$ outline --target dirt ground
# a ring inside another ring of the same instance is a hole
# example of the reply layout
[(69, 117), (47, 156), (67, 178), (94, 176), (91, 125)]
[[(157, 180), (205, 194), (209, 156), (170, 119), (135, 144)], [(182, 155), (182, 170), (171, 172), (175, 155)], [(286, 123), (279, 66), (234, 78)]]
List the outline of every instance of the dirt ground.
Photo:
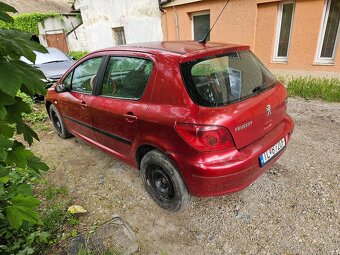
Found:
[(203, 199), (194, 198), (190, 207), (182, 213), (169, 213), (159, 208), (148, 196), (144, 190), (138, 171), (75, 138), (65, 140), (59, 139), (53, 131), (39, 132), (41, 142), (33, 145), (32, 149), (51, 166), (51, 170), (46, 174), (46, 178), (57, 187), (66, 186), (74, 202), (85, 207), (89, 212), (81, 217), (80, 229), (90, 229), (94, 224), (108, 220), (115, 214), (120, 215), (129, 225), (136, 234), (141, 254), (340, 254), (340, 219), (339, 215), (340, 151), (340, 104), (323, 103), (318, 101), (306, 101), (299, 99), (290, 99), (288, 109), (295, 122), (295, 130), (291, 141), (285, 153), (271, 169), (245, 190), (225, 197)]

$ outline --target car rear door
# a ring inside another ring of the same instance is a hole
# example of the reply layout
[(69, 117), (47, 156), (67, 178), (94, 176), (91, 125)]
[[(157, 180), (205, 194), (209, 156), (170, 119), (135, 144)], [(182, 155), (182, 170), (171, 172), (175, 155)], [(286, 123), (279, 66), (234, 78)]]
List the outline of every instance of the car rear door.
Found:
[(138, 130), (142, 123), (147, 110), (149, 101), (156, 72), (155, 63), (156, 61), (154, 56), (150, 54), (135, 52), (111, 52), (107, 57), (107, 63), (100, 86), (98, 98), (94, 103), (91, 109), (94, 131), (99, 143), (115, 153), (125, 157), (130, 153), (132, 145), (138, 133)]
[(66, 124), (72, 133), (81, 137), (86, 140), (92, 141), (96, 141), (96, 137), (93, 130), (90, 109), (96, 97), (93, 91), (93, 87), (96, 80), (96, 77), (102, 63), (103, 57), (101, 56), (96, 56), (94, 57), (89, 57), (77, 65), (66, 77), (63, 81), (66, 87), (69, 87), (69, 92), (60, 93), (59, 98), (57, 103), (61, 113)]

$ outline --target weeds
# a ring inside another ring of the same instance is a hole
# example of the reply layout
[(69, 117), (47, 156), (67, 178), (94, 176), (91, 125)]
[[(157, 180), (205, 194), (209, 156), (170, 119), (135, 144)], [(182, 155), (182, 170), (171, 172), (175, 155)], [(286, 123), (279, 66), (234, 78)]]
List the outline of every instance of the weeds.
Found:
[(48, 187), (41, 191), (41, 193), (47, 200), (51, 200), (57, 197), (59, 194), (64, 196), (69, 194), (67, 188), (63, 187), (58, 188), (52, 185), (48, 185)]
[(340, 102), (340, 80), (335, 78), (330, 78), (308, 77), (285, 77), (279, 76), (278, 79), (282, 82), (287, 84), (288, 88), (287, 88), (289, 96), (294, 96), (301, 97), (307, 99), (319, 99), (323, 100), (327, 102)]

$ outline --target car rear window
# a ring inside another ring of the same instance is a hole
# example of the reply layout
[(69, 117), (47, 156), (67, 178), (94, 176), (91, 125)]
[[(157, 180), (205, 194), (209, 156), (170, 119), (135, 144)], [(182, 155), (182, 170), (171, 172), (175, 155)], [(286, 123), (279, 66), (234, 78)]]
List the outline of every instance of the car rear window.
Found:
[(250, 51), (240, 51), (196, 60), (181, 64), (181, 71), (185, 85), (193, 101), (200, 105), (207, 106), (220, 106), (244, 100), (276, 85), (277, 80)]

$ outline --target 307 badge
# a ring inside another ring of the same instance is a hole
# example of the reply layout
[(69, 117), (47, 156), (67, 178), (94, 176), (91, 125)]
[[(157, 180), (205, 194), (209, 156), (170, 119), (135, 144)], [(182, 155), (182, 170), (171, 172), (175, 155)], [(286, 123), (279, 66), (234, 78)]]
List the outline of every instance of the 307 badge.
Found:
[(261, 167), (262, 167), (269, 161), (285, 147), (286, 143), (284, 138), (282, 138), (282, 139), (268, 150), (262, 154), (259, 158)]

